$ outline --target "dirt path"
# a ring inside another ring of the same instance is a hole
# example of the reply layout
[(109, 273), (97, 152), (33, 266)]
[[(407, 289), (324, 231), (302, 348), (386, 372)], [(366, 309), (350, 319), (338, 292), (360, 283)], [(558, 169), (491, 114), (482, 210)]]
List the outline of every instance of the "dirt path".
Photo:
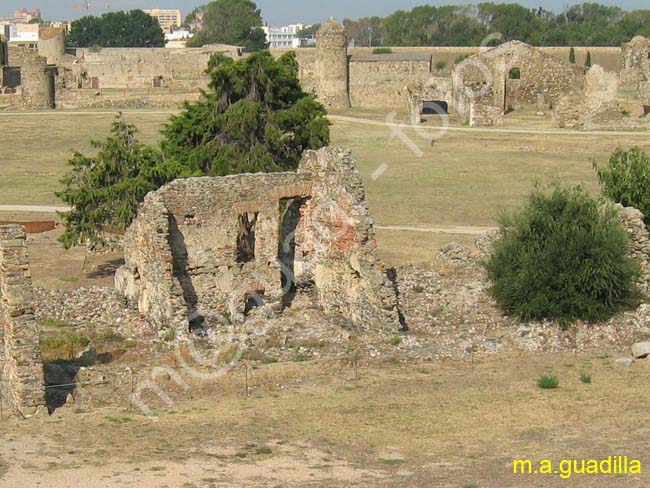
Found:
[(375, 228), (380, 230), (399, 231), (419, 232), (424, 233), (458, 234), (465, 235), (479, 235), (493, 231), (498, 229), (495, 227), (482, 227), (460, 226), (430, 227), (397, 226), (393, 225), (386, 226), (381, 225), (375, 225)]
[[(446, 128), (434, 126), (423, 126), (417, 126), (418, 130), (436, 132), (443, 130), (453, 132), (478, 133), (477, 132), (488, 133), (531, 134), (577, 136), (619, 136), (624, 135), (627, 137), (648, 137), (648, 131), (620, 131), (588, 130), (552, 129), (520, 129), (497, 127), (498, 128), (475, 127), (468, 127), (450, 126)], [(368, 125), (399, 128), (413, 129), (413, 127), (408, 124), (401, 122), (388, 122), (354, 117), (335, 115), (328, 115), (329, 120)]]
[(70, 210), (70, 207), (62, 206), (51, 206), (29, 205), (0, 205), (0, 212), (21, 212), (48, 213), (65, 212)]
[[(451, 226), (429, 227), (406, 226), (388, 225), (375, 225), (375, 228), (381, 230), (418, 232), (425, 233), (459, 234), (462, 235), (480, 235), (497, 229), (495, 227), (465, 226)], [(0, 205), (0, 212), (35, 212), (52, 213), (69, 211), (71, 207), (59, 206), (14, 205)]]

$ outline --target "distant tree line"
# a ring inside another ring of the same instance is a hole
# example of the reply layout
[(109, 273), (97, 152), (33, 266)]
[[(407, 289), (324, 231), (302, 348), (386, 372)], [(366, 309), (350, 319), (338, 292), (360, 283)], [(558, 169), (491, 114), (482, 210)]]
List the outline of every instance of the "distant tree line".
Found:
[(188, 43), (188, 47), (198, 47), (207, 44), (217, 43), (241, 46), (250, 52), (266, 49), (267, 45), (266, 35), (262, 29), (263, 22), (260, 10), (252, 0), (216, 0), (207, 4), (199, 6), (190, 13), (186, 19), (185, 25), (196, 34)]
[(519, 40), (534, 45), (563, 46), (618, 46), (637, 35), (650, 36), (650, 10), (625, 11), (619, 7), (588, 3), (574, 6), (559, 14), (541, 8), (531, 9), (515, 4), (482, 3), (468, 6), (439, 6), (424, 5), (408, 11), (400, 10), (386, 17), (370, 17), (344, 21), (350, 36), (358, 46), (479, 46), (489, 34), (500, 33), (504, 41)]
[(72, 22), (70, 33), (67, 38), (67, 42), (70, 47), (116, 47), (125, 48), (148, 47), (165, 47), (165, 41), (164, 34), (156, 19), (141, 10), (133, 10), (128, 12), (123, 11), (106, 13), (100, 17), (92, 16), (85, 16)]

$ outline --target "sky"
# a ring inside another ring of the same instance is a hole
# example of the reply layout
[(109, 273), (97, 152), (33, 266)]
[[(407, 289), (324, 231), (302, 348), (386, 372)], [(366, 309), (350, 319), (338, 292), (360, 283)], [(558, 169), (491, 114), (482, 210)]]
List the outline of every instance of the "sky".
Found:
[[(422, 4), (442, 5), (478, 3), (483, 0), (468, 1), (448, 0), (437, 1), (415, 0), (257, 0), (257, 5), (262, 9), (263, 19), (272, 25), (280, 25), (292, 23), (312, 23), (321, 22), (331, 16), (341, 20), (345, 18), (356, 18), (375, 15), (384, 16), (400, 9), (407, 10)], [(83, 0), (0, 0), (0, 17), (9, 16), (15, 8), (41, 8), (44, 19), (55, 20), (75, 19), (83, 14), (85, 10), (71, 7), (76, 3), (83, 3)], [(180, 8), (184, 17), (196, 6), (207, 2), (205, 0), (113, 0), (97, 0), (93, 2), (97, 7), (91, 11), (98, 14), (108, 11), (107, 5), (111, 6), (110, 10), (128, 10), (136, 8)], [(507, 0), (491, 0), (496, 3), (519, 3), (528, 7), (542, 7), (549, 10), (561, 11), (565, 3), (577, 4), (583, 1), (566, 2), (568, 0), (521, 0), (517, 2), (507, 2)], [(618, 6), (627, 10), (650, 7), (648, 0), (600, 0), (596, 3)]]

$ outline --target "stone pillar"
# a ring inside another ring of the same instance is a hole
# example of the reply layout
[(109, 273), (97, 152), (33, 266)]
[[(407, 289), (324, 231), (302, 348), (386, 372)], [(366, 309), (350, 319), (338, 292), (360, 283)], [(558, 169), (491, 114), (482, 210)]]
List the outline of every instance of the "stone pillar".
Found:
[(422, 121), (421, 116), (423, 109), (423, 102), (422, 91), (421, 87), (416, 86), (416, 85), (412, 83), (407, 86), (407, 90), (408, 106), (411, 124), (414, 125), (420, 125)]
[(330, 18), (317, 33), (317, 73), (318, 83), (317, 94), (320, 101), (329, 109), (343, 109), (350, 108), (349, 85), (349, 64), (347, 51), (348, 41), (347, 33), (343, 25)]
[(4, 340), (4, 359), (2, 385), (3, 395), (15, 410), (19, 411), (25, 416), (33, 415), (46, 405), (44, 372), (39, 343), (39, 329), (32, 309), (33, 292), (24, 227), (17, 225), (0, 226), (0, 303)]
[(496, 67), (493, 74), (494, 100), (494, 105), (504, 111), (507, 109), (506, 104), (507, 103), (506, 96), (506, 85), (509, 73), (509, 66), (504, 59), (499, 59), (496, 63)]

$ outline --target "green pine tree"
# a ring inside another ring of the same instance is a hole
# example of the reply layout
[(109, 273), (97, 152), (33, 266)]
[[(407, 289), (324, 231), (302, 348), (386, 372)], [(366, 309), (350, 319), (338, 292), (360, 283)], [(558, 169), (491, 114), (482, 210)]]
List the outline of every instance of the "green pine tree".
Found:
[(590, 52), (588, 50), (585, 63), (585, 67), (589, 69), (590, 68), (592, 67), (592, 63), (591, 56)]
[(298, 66), (294, 52), (276, 59), (266, 50), (237, 61), (216, 53), (209, 61), (210, 88), (201, 101), (186, 105), (181, 113), (172, 117), (165, 129), (161, 147), (143, 145), (135, 139), (136, 128), (126, 123), (121, 114), (117, 118), (106, 141), (92, 143), (98, 154), (90, 157), (76, 152), (70, 162), (72, 169), (62, 181), (64, 189), (56, 195), (74, 209), (62, 214), (65, 230), (60, 239), (65, 248), (88, 243), (91, 247), (100, 247), (109, 243), (111, 234), (124, 231), (136, 216), (138, 207), (147, 193), (177, 178), (196, 176), (296, 170), (304, 150), (321, 148), (329, 143), (329, 125), (324, 107), (310, 94), (303, 91), (298, 80)]
[(569, 53), (569, 63), (574, 64), (576, 64), (576, 56), (574, 47), (571, 47)]

